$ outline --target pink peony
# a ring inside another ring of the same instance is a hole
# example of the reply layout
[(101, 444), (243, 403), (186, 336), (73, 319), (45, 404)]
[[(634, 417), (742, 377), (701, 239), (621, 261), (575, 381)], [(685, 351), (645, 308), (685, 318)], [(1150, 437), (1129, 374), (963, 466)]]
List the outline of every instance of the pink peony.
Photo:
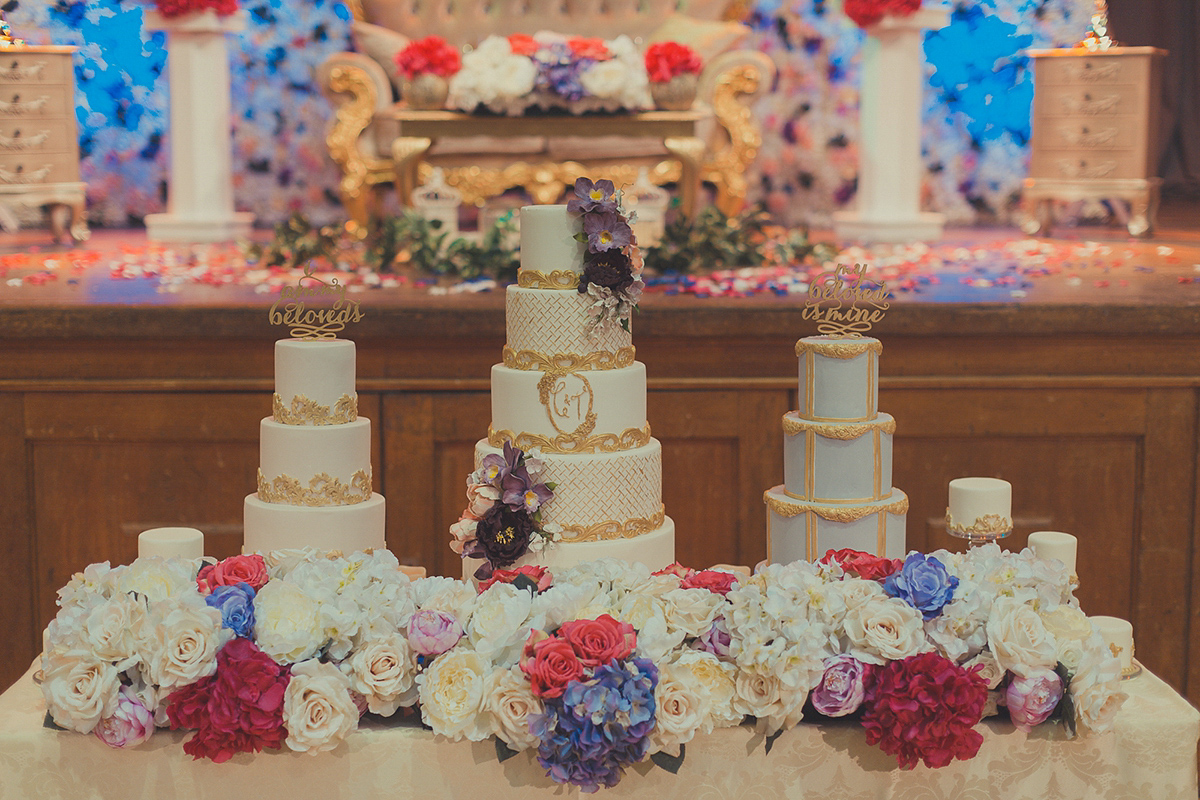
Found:
[(103, 718), (94, 730), (95, 735), (111, 747), (120, 749), (138, 746), (149, 739), (155, 731), (153, 712), (146, 707), (129, 686), (123, 686), (120, 691), (116, 708), (111, 716)]
[(245, 583), (251, 586), (256, 592), (268, 582), (269, 578), (263, 557), (258, 554), (232, 556), (215, 564), (202, 567), (197, 576), (197, 584), (201, 593), (206, 595), (219, 586), (229, 586), (239, 583)]
[(851, 714), (858, 710), (864, 700), (871, 672), (871, 665), (865, 664), (847, 654), (840, 654), (825, 659), (824, 663), (825, 671), (820, 682), (812, 691), (810, 697), (814, 707), (821, 714), (831, 717), (838, 717)]
[(414, 613), (410, 619), (408, 631), (408, 642), (413, 651), (420, 655), (429, 656), (439, 655), (451, 649), (463, 637), (463, 628), (455, 616), (447, 612), (430, 609), (423, 609)]
[(1048, 719), (1058, 705), (1063, 695), (1063, 686), (1061, 678), (1054, 670), (1042, 668), (1033, 670), (1025, 676), (1015, 676), (1005, 691), (1005, 699), (1012, 721), (1016, 727), (1026, 732)]

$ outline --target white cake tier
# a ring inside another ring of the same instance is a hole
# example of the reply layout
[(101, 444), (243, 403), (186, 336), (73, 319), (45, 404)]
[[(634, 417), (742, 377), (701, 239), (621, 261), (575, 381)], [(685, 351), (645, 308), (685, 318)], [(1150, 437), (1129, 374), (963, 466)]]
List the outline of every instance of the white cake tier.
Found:
[(265, 503), (255, 494), (247, 495), (244, 504), (244, 539), (243, 552), (265, 553), (276, 550), (310, 547), (328, 551), (337, 550), (345, 554), (370, 549), (385, 547), (385, 499), (379, 494), (374, 492), (367, 501), (353, 505), (309, 507)]
[(642, 363), (634, 362), (631, 366), (612, 370), (585, 371), (556, 374), (532, 370), (518, 370), (499, 365), (493, 366), (491, 382), (493, 445), (498, 446), (498, 439), (515, 439), (521, 448), (538, 447), (545, 452), (579, 452), (610, 451), (648, 443), (646, 419), (646, 370)]
[(276, 421), (294, 425), (323, 425), (349, 422), (357, 418), (356, 371), (356, 350), (353, 340), (279, 340), (275, 347), (275, 388), (276, 400), (274, 414)]
[[(295, 481), (305, 493), (312, 491), (317, 496), (301, 501), (291, 501), (295, 505), (343, 505), (359, 502), (369, 496), (371, 468), (371, 423), (366, 417), (346, 424), (326, 426), (301, 426), (281, 424), (265, 417), (260, 424), (260, 479), (280, 492), (287, 493), (295, 490)], [(342, 489), (348, 490), (348, 498), (339, 494)], [(289, 502), (283, 498), (277, 502)]]
[(877, 413), (878, 377), (878, 362), (882, 349), (881, 342), (872, 338), (841, 338), (818, 336), (800, 339), (795, 346), (799, 361), (799, 415), (806, 419), (822, 421), (859, 421), (873, 419)]
[(949, 502), (946, 519), (947, 531), (954, 535), (981, 538), (995, 538), (1006, 535), (1012, 531), (1012, 484), (1002, 479), (986, 477), (968, 477), (951, 480), (949, 484)]
[(504, 362), (506, 366), (528, 370), (546, 369), (553, 366), (577, 369), (600, 370), (628, 366), (633, 363), (632, 336), (618, 325), (611, 325), (594, 339), (589, 332), (591, 324), (590, 297), (573, 290), (535, 289), (509, 285), (506, 295), (507, 343)]
[(835, 503), (863, 503), (884, 499), (891, 490), (892, 470), (892, 440), (895, 427), (894, 419), (889, 414), (880, 414), (873, 420), (862, 422), (816, 422), (803, 419), (795, 411), (784, 415), (784, 483), (787, 493), (795, 499)]
[(586, 244), (575, 239), (575, 235), (583, 230), (580, 215), (568, 213), (566, 205), (536, 205), (522, 207), (520, 214), (520, 272), (538, 272), (548, 275), (555, 271), (582, 273)]
[[(564, 540), (607, 538), (646, 532), (662, 525), (663, 507), (661, 497), (661, 444), (652, 437), (646, 446), (615, 453), (579, 454), (541, 454), (546, 467), (542, 480), (556, 484), (553, 498), (542, 508), (542, 522), (562, 525)], [(482, 440), (476, 445), (475, 462), (477, 468), (487, 454), (503, 452)]]
[(788, 563), (799, 560), (815, 561), (831, 549), (850, 548), (889, 558), (901, 558), (906, 554), (905, 525), (909, 498), (901, 491), (892, 487), (890, 497), (877, 502), (858, 505), (812, 503), (795, 500), (787, 495), (782, 485), (767, 491), (763, 496), (768, 508), (767, 550), (769, 563)]
[[(667, 516), (659, 528), (634, 538), (619, 539), (572, 543), (562, 543), (539, 554), (527, 555), (505, 569), (514, 569), (520, 566), (531, 565), (545, 566), (552, 571), (603, 558), (616, 558), (631, 562), (640, 562), (654, 571), (664, 568), (675, 561), (675, 528), (672, 520)], [(470, 580), (482, 562), (476, 559), (463, 559), (463, 580)]]

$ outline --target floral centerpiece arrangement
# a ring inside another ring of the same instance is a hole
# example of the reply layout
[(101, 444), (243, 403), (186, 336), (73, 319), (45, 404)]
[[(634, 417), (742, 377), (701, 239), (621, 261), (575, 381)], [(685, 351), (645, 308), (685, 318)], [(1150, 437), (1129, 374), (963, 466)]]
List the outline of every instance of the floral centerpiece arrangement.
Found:
[(448, 79), (460, 70), (462, 63), (459, 51), (439, 36), (429, 36), (412, 42), (395, 54), (395, 61), (398, 72), (406, 81), (402, 97), (413, 107), (425, 109), (442, 107), (445, 103), (449, 89)]
[(471, 113), (480, 108), (505, 115), (521, 115), (533, 109), (548, 110), (556, 109), (578, 114), (588, 112), (648, 109), (653, 106), (645, 67), (633, 41), (625, 35), (606, 41), (598, 38), (568, 37), (546, 31), (532, 35), (490, 36), (463, 57), (462, 68), (450, 82), (449, 105)]
[(144, 557), (127, 566), (92, 565), (58, 592), (59, 612), (44, 634), (43, 694), (54, 723), (120, 747), (136, 747), (166, 726), (196, 730), (182, 748), (195, 757), (223, 761), (238, 753), (283, 748), (315, 754), (338, 747), (368, 713), (387, 716), (414, 705), (433, 734), (451, 740), (496, 740), (499, 758), (530, 750), (553, 780), (592, 790), (617, 783), (628, 766), (646, 759), (680, 768), (689, 741), (716, 728), (751, 722), (773, 737), (808, 717), (857, 717), (867, 738), (909, 769), (920, 761), (934, 768), (976, 755), (983, 738), (975, 725), (1002, 707), (1021, 730), (1052, 720), (1085, 734), (1108, 731), (1121, 704), (1120, 665), (1075, 602), (1064, 566), (990, 544), (964, 553), (910, 554), (902, 563), (852, 551), (831, 552), (819, 562), (767, 566), (751, 577), (674, 566), (658, 572), (610, 559), (551, 572), (538, 566), (496, 570), (479, 586), (435, 576), (410, 583), (389, 551), (333, 558), (307, 551), (233, 557), (217, 564)]
[(844, 0), (843, 8), (846, 15), (860, 27), (867, 28), (880, 22), (885, 15), (909, 16), (921, 8), (921, 0)]
[(642, 276), (644, 262), (631, 226), (633, 215), (623, 209), (621, 195), (610, 180), (593, 181), (582, 177), (576, 180), (573, 193), (567, 204), (569, 213), (580, 214), (583, 230), (574, 237), (585, 244), (584, 267), (578, 290), (592, 299), (593, 333), (617, 323), (627, 331), (645, 286)]
[(202, 13), (212, 9), (217, 15), (222, 17), (232, 15), (238, 11), (238, 0), (154, 0), (155, 9), (165, 18), (174, 18), (193, 13)]
[(693, 49), (685, 45), (673, 41), (654, 43), (647, 48), (644, 58), (652, 95), (657, 107), (662, 109), (681, 110), (691, 108), (696, 98), (698, 77), (703, 65), (700, 57)]

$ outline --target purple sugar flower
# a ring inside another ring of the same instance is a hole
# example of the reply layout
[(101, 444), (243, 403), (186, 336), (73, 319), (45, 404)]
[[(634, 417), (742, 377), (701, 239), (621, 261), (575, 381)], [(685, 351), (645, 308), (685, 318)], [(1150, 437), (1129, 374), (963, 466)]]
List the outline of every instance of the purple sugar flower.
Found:
[(627, 221), (619, 213), (615, 211), (600, 211), (584, 215), (583, 220), (584, 233), (587, 237), (589, 250), (595, 253), (625, 247), (631, 243), (632, 231)]
[(617, 210), (615, 195), (615, 186), (611, 180), (599, 180), (594, 183), (586, 177), (579, 177), (576, 182), (574, 188), (574, 196), (568, 200), (568, 211), (572, 213), (581, 213), (594, 211), (613, 212)]
[(1026, 732), (1045, 721), (1052, 714), (1062, 697), (1064, 689), (1060, 676), (1052, 669), (1035, 669), (1025, 677), (1015, 676), (1005, 691), (1005, 698), (1012, 721), (1016, 727)]
[(813, 690), (810, 697), (816, 710), (825, 716), (834, 717), (844, 716), (855, 712), (864, 700), (869, 667), (851, 656), (844, 654), (840, 654), (825, 659), (824, 663), (825, 671), (820, 683)]

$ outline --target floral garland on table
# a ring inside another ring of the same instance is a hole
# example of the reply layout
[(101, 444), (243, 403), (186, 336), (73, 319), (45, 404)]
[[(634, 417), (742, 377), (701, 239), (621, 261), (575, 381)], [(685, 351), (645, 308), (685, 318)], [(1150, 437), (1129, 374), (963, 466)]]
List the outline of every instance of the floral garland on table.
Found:
[(491, 453), (484, 457), (479, 468), (466, 479), (468, 504), (461, 517), (450, 529), (453, 537), (450, 548), (463, 557), (483, 560), (473, 576), (478, 580), (487, 581), (496, 569), (509, 566), (528, 553), (540, 553), (561, 538), (561, 527), (553, 523), (542, 523), (542, 507), (553, 498), (555, 484), (540, 481), (546, 466), (535, 451), (525, 452), (506, 441), (502, 455)]
[(1064, 566), (988, 545), (963, 553), (910, 554), (902, 563), (852, 551), (832, 551), (819, 562), (766, 566), (750, 578), (718, 570), (695, 571), (675, 565), (659, 572), (610, 559), (549, 573), (543, 566), (497, 569), (479, 587), (440, 576), (409, 582), (389, 551), (334, 558), (307, 551), (233, 557), (217, 564), (143, 557), (129, 566), (91, 565), (59, 591), (60, 612), (44, 633), (43, 692), (53, 722), (120, 747), (138, 746), (163, 726), (197, 730), (182, 746), (193, 757), (224, 761), (237, 753), (282, 748), (312, 753), (331, 750), (356, 729), (364, 712), (388, 716), (415, 705), (434, 734), (453, 740), (495, 738), (500, 760), (530, 749), (553, 780), (592, 790), (617, 783), (626, 768), (645, 759), (677, 771), (694, 736), (753, 719), (771, 742), (811, 710), (820, 717), (858, 716), (868, 739), (909, 769), (921, 761), (932, 768), (975, 756), (983, 739), (975, 725), (1002, 707), (1023, 731), (1054, 718), (1086, 734), (1108, 731), (1122, 702), (1119, 663), (1073, 599)]
[(578, 290), (592, 299), (592, 334), (603, 333), (610, 325), (619, 324), (626, 332), (630, 331), (630, 321), (646, 285), (641, 278), (644, 262), (631, 226), (634, 216), (623, 209), (620, 195), (610, 180), (592, 181), (581, 176), (575, 183), (573, 196), (568, 200), (568, 212), (581, 215), (583, 230), (574, 237), (585, 244), (584, 267)]
[(232, 15), (238, 11), (238, 0), (154, 0), (155, 7), (165, 18), (174, 18), (193, 13), (202, 13), (210, 9), (215, 11), (217, 15), (222, 17)]
[(632, 40), (625, 35), (606, 41), (598, 38), (568, 37), (545, 31), (534, 35), (488, 36), (474, 49), (463, 56), (461, 69), (450, 81), (449, 105), (471, 113), (480, 108), (505, 115), (521, 115), (532, 109), (564, 109), (573, 114), (602, 111), (639, 110), (654, 107), (642, 58)]
[(429, 36), (422, 39), (414, 41), (395, 54), (395, 61), (398, 72), (411, 81), (420, 75), (428, 74), (448, 78), (460, 70), (462, 62), (458, 50), (447, 43), (441, 36)]
[(880, 22), (885, 15), (906, 16), (913, 14), (921, 8), (921, 0), (844, 0), (843, 12), (860, 27), (867, 28)]

